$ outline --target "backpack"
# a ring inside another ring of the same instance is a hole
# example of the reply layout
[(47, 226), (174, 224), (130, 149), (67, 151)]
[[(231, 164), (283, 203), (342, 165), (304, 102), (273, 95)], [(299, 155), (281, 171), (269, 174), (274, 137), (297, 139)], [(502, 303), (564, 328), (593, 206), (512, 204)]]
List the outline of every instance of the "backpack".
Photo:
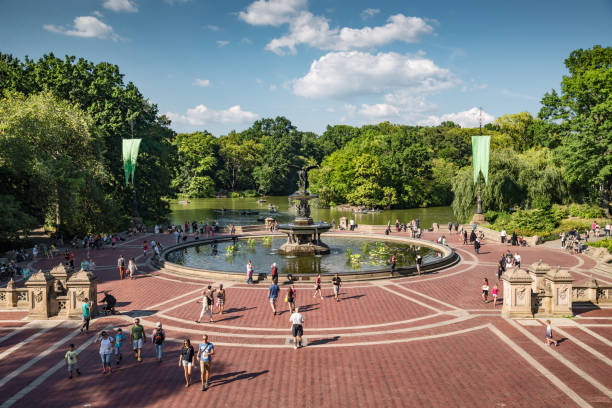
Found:
[(153, 339), (154, 344), (162, 344), (164, 340), (164, 336), (161, 329), (158, 329), (154, 337), (154, 341)]

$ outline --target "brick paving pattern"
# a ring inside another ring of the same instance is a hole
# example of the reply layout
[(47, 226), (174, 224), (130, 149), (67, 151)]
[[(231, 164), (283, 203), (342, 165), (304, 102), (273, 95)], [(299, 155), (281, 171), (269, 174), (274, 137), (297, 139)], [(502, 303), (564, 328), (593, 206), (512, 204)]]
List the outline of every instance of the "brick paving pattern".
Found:
[[(78, 322), (27, 322), (27, 312), (0, 312), (0, 407), (173, 407), (202, 405), (220, 407), (371, 407), (612, 407), (612, 308), (575, 309), (575, 319), (555, 319), (556, 337), (562, 339), (558, 348), (544, 348), (544, 320), (506, 319), (501, 316), (501, 305), (482, 304), (479, 285), (486, 276), (491, 285), (496, 284), (497, 259), (508, 250), (521, 253), (523, 267), (538, 260), (568, 268), (579, 283), (591, 275), (606, 283), (612, 278), (592, 270), (597, 264), (590, 258), (547, 247), (517, 248), (486, 240), (479, 256), (456, 235), (443, 230), (425, 233), (424, 239), (434, 240), (443, 233), (462, 259), (456, 266), (435, 273), (380, 281), (352, 282), (343, 286), (340, 303), (334, 302), (330, 285), (324, 285), (324, 299), (312, 299), (313, 283), (298, 284), (297, 303), (305, 314), (305, 348), (295, 351), (291, 345), (289, 317), (282, 287), (277, 307), (281, 314), (273, 317), (267, 298), (267, 283), (250, 286), (236, 282), (227, 282), (226, 315), (214, 315), (215, 323), (195, 323), (202, 306), (196, 302), (208, 282), (178, 277), (153, 268), (141, 254), (142, 239), (154, 237), (165, 245), (174, 243), (171, 235), (141, 235), (114, 248), (89, 252), (98, 266), (99, 300), (107, 290), (117, 298), (119, 315), (93, 319), (89, 334), (78, 335)], [(102, 375), (95, 337), (101, 329), (122, 327), (127, 333), (134, 316), (140, 316), (148, 335), (157, 321), (164, 325), (167, 337), (162, 363), (155, 362), (154, 348), (150, 341), (145, 345), (143, 362), (135, 361), (128, 341), (124, 346), (124, 362), (110, 374)], [(210, 390), (200, 392), (198, 367), (193, 368), (194, 385), (186, 389), (177, 357), (182, 339), (188, 336), (196, 346), (204, 332), (209, 334), (216, 348)], [(83, 348), (78, 357), (82, 375), (69, 380), (62, 361), (69, 342)], [(121, 281), (115, 264), (120, 253), (137, 258), (139, 269), (138, 279)], [(49, 269), (63, 260), (62, 255), (34, 262), (32, 269)], [(87, 254), (81, 248), (74, 253), (77, 265)]]

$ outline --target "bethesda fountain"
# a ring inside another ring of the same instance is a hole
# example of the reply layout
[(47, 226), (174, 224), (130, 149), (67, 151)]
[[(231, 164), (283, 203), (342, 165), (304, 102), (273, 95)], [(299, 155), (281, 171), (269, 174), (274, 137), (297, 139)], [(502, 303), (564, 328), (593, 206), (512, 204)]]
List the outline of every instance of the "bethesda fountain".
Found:
[(327, 232), (331, 227), (329, 223), (321, 222), (315, 223), (310, 216), (310, 208), (309, 201), (319, 197), (307, 191), (308, 185), (308, 171), (318, 166), (311, 166), (298, 167), (299, 186), (299, 190), (289, 196), (290, 200), (298, 201), (296, 206), (297, 216), (292, 223), (284, 224), (279, 225), (278, 230), (283, 233), (287, 234), (287, 241), (279, 248), (278, 253), (285, 255), (303, 255), (326, 254), (330, 252), (329, 247), (321, 241), (321, 234)]

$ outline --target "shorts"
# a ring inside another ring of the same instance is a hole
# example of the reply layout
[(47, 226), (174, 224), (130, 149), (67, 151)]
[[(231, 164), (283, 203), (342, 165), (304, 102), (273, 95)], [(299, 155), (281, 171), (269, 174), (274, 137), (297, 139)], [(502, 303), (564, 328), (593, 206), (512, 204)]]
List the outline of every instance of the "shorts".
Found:
[(322, 285), (319, 284), (315, 285), (315, 290), (321, 290), (321, 286)]
[(70, 364), (69, 362), (68, 367), (68, 371), (71, 372), (69, 371), (74, 371), (79, 369), (78, 365), (79, 364), (75, 362), (75, 363)]
[(293, 324), (292, 327), (292, 333), (293, 337), (302, 337), (303, 335), (303, 328), (301, 324)]
[(141, 337), (140, 339), (134, 340), (133, 341), (133, 349), (135, 350), (140, 348), (141, 350), (143, 347), (143, 340)]
[(203, 372), (207, 371), (210, 372), (212, 362), (210, 361), (200, 361), (200, 370)]
[(120, 355), (122, 352), (122, 348), (123, 344), (121, 343), (116, 343), (115, 346), (115, 353), (116, 355)]
[(220, 306), (224, 306), (224, 300), (223, 298), (219, 299), (221, 298), (217, 298), (217, 305)]
[(269, 298), (270, 304), (275, 304), (277, 300), (276, 296), (275, 298)]
[(339, 286), (335, 285), (333, 287), (334, 294), (336, 294), (336, 296), (339, 292)]
[(182, 366), (185, 367), (192, 367), (192, 363), (189, 361), (182, 360)]
[(488, 290), (484, 290), (482, 291), (483, 295), (487, 296), (488, 294)]

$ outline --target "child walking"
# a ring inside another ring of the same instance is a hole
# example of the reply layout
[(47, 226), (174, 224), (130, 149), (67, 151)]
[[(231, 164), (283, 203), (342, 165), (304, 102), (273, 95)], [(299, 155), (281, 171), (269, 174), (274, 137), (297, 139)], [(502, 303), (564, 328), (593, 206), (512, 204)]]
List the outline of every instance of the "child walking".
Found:
[(73, 379), (73, 371), (76, 371), (77, 375), (82, 375), (78, 367), (78, 353), (75, 351), (74, 344), (70, 344), (68, 350), (65, 355), (65, 360), (68, 367), (69, 379)]
[(120, 363), (122, 359), (122, 351), (123, 341), (125, 340), (125, 336), (123, 333), (121, 328), (118, 328), (114, 337), (115, 341), (115, 347), (116, 365), (120, 365)]
[(488, 301), (488, 297), (489, 285), (487, 277), (486, 279), (485, 277), (483, 283), (481, 287), (482, 291), (482, 297), (483, 303), (487, 303)]
[(495, 309), (496, 305), (496, 304), (498, 296), (498, 286), (499, 285), (495, 284), (492, 290), (492, 294), (494, 306)]
[(556, 348), (557, 346), (558, 348), (558, 341), (554, 340), (553, 335), (551, 323), (551, 321), (547, 319), (546, 324), (547, 324), (546, 329), (546, 335), (545, 344), (547, 345), (554, 344)]

